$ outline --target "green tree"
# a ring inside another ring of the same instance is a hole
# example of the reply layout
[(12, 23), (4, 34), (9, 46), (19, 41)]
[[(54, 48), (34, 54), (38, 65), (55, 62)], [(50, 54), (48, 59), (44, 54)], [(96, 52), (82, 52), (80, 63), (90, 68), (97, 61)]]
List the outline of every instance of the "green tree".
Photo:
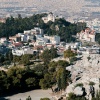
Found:
[(36, 82), (35, 78), (29, 78), (24, 81), (26, 81), (26, 85), (29, 87), (33, 87), (36, 86)]
[(70, 48), (68, 50), (64, 51), (64, 58), (68, 58), (71, 59), (71, 58), (76, 56), (78, 54), (74, 53)]
[(44, 50), (40, 57), (44, 62), (44, 63), (48, 64), (51, 59), (51, 57), (50, 53), (48, 49)]
[(59, 60), (57, 63), (57, 67), (58, 66), (65, 68), (65, 67), (69, 66), (69, 62), (63, 60)]
[(51, 100), (48, 98), (42, 98), (39, 100)]
[(30, 62), (30, 55), (28, 54), (24, 54), (26, 55), (22, 55), (20, 63), (25, 64), (23, 65), (28, 65)]
[(14, 62), (18, 62), (22, 59), (21, 58), (20, 56), (13, 56), (13, 62), (16, 63)]
[(39, 83), (39, 84), (43, 90), (44, 89), (51, 88), (52, 86), (52, 76), (49, 74), (45, 74), (44, 77), (44, 79), (41, 79)]
[(73, 93), (69, 93), (69, 96), (65, 99), (68, 100), (85, 100), (87, 99), (83, 96), (77, 96)]
[(56, 58), (58, 56), (57, 51), (57, 49), (53, 47), (50, 49), (50, 51), (51, 59)]
[(64, 69), (61, 75), (61, 87), (64, 91), (67, 85), (67, 81), (66, 78), (67, 80), (66, 73), (65, 69)]
[(62, 89), (61, 83), (61, 79), (62, 78), (58, 77), (57, 84), (59, 89)]
[(64, 69), (66, 68), (62, 68), (62, 67), (57, 70), (56, 78), (58, 86), (59, 89), (64, 90), (65, 90), (66, 86), (67, 87), (69, 80), (70, 82), (69, 75), (70, 73), (69, 72)]
[(4, 56), (2, 54), (0, 57), (0, 64), (2, 64), (5, 60)]
[(13, 56), (11, 51), (9, 51), (8, 58), (11, 63), (13, 60)]

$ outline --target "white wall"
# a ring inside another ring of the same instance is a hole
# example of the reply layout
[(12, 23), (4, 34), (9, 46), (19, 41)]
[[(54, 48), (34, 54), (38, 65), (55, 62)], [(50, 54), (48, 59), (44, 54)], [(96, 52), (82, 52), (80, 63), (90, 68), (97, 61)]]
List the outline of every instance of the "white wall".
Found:
[(19, 49), (14, 49), (12, 50), (12, 54), (15, 55), (20, 56), (26, 54), (33, 54), (33, 49), (27, 48), (23, 48), (25, 49), (17, 50)]

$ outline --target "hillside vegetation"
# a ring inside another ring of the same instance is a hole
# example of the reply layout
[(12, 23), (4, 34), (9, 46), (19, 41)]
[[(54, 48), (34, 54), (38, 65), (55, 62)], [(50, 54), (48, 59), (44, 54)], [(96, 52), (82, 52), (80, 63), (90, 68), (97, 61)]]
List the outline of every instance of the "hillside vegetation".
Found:
[(18, 18), (13, 18), (12, 16), (9, 18), (7, 18), (5, 23), (0, 23), (0, 39), (1, 37), (5, 37), (9, 38), (9, 36), (13, 36), (18, 33), (23, 33), (24, 30), (29, 30), (34, 28), (35, 27), (39, 27), (43, 29), (44, 30), (44, 34), (53, 35), (58, 35), (60, 36), (62, 41), (66, 41), (68, 42), (75, 41), (75, 39), (71, 36), (74, 35), (78, 32), (85, 28), (86, 26), (86, 24), (84, 23), (79, 23), (73, 24), (69, 22), (67, 22), (64, 18), (56, 19), (56, 21), (54, 22), (49, 21), (46, 25), (41, 18), (44, 16), (48, 15), (44, 13), (42, 14), (37, 14), (30, 17), (28, 17), (22, 18), (20, 14), (19, 13)]

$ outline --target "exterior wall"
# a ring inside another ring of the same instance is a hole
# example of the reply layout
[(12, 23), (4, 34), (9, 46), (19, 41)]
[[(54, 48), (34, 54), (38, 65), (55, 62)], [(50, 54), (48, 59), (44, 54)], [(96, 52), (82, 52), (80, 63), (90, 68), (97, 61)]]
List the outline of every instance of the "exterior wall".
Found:
[(25, 35), (21, 35), (21, 41), (26, 42), (27, 42), (27, 36)]
[(82, 31), (79, 33), (77, 33), (77, 38), (79, 38), (81, 40), (93, 42), (95, 42), (95, 31), (90, 29), (91, 28), (87, 28), (87, 29), (84, 30), (86, 31)]
[(41, 35), (39, 34), (43, 35), (43, 29), (41, 29), (37, 27), (33, 28), (35, 29), (31, 29), (31, 34), (34, 35)]
[(24, 30), (24, 34), (30, 34), (32, 32), (29, 30), (25, 31)]
[(17, 40), (15, 36), (11, 37), (8, 38), (11, 40), (16, 41)]
[(95, 42), (95, 35), (89, 35), (90, 39), (91, 37), (91, 42)]
[(20, 49), (22, 50), (14, 49), (12, 50), (12, 54), (15, 55), (20, 56), (26, 54), (33, 54), (33, 49), (27, 48), (25, 49)]
[(43, 23), (47, 23), (48, 22), (48, 18), (46, 17), (44, 17), (41, 19), (45, 22)]
[(75, 49), (79, 47), (79, 45), (75, 43), (69, 43), (71, 44), (66, 44), (66, 50), (70, 48), (69, 47), (72, 49)]
[(3, 43), (5, 43), (3, 42), (8, 40), (5, 38), (0, 38), (0, 42)]
[(9, 39), (15, 41), (16, 42), (20, 42), (21, 41), (21, 37), (19, 36), (11, 36), (13, 37), (9, 37)]
[(53, 44), (59, 44), (60, 42), (60, 37), (58, 36), (53, 36), (55, 37), (50, 37), (50, 42)]
[(34, 45), (39, 45), (43, 46), (46, 45), (47, 41), (43, 39), (38, 39), (37, 41), (36, 39), (36, 44)]
[(27, 42), (29, 40), (33, 40), (34, 36), (32, 35), (27, 35)]
[(50, 43), (55, 44), (60, 44), (60, 36), (45, 36), (43, 37), (48, 39), (49, 41), (50, 39)]
[(49, 13), (47, 17), (43, 17), (42, 19), (44, 22), (45, 23), (49, 22), (50, 21), (54, 22), (55, 20), (55, 16), (51, 13)]
[(12, 54), (15, 55), (20, 56), (24, 54), (25, 53), (21, 50), (12, 50)]

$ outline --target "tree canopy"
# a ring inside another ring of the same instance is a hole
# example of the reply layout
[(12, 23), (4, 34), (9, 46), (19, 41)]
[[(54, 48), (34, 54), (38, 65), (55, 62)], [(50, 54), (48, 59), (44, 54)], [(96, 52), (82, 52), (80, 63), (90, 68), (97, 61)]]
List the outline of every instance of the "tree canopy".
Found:
[(70, 58), (76, 56), (78, 54), (74, 53), (70, 48), (68, 50), (64, 51), (64, 58)]

